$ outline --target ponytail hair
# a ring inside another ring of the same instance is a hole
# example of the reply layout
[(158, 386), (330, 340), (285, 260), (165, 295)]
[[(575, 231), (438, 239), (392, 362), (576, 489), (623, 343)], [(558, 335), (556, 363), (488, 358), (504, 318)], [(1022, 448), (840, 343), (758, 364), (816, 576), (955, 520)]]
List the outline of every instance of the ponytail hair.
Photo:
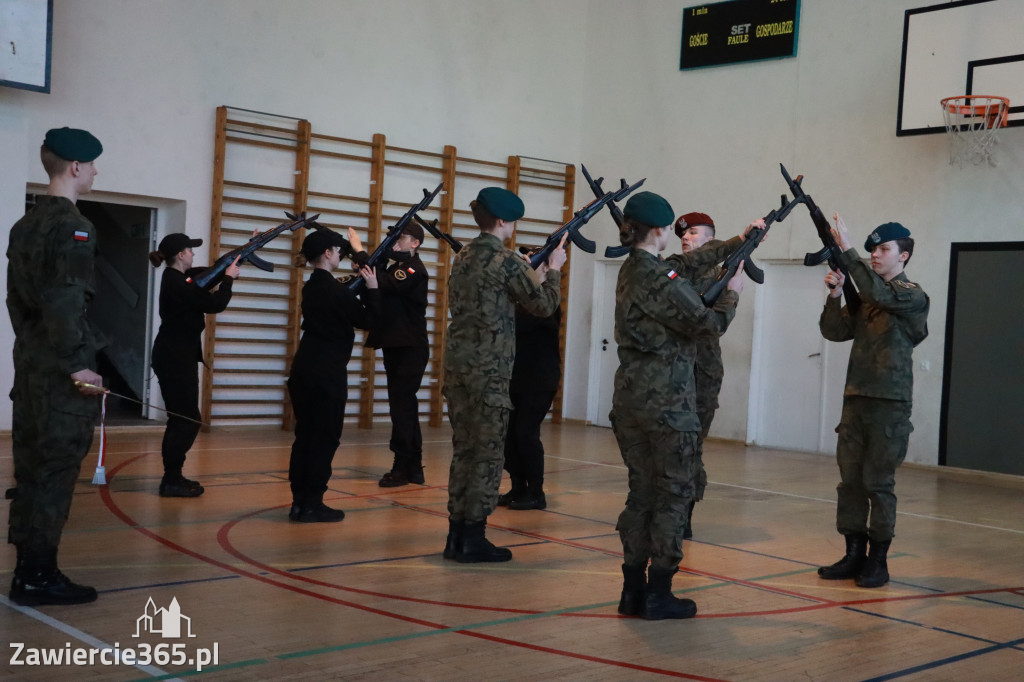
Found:
[(151, 251), (148, 256), (149, 260), (154, 267), (158, 267), (164, 263), (166, 259), (164, 255), (159, 251)]
[(653, 227), (639, 222), (632, 218), (625, 218), (619, 233), (620, 242), (622, 246), (635, 247), (645, 241)]

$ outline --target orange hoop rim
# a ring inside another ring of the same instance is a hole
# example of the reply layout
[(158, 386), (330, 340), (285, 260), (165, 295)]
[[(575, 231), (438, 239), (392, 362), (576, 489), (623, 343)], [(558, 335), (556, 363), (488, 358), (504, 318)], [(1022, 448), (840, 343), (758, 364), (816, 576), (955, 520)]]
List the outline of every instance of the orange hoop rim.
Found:
[[(957, 114), (963, 116), (970, 116), (999, 118), (999, 127), (1006, 127), (1009, 107), (1009, 99), (1001, 96), (983, 95), (962, 95), (948, 97), (941, 99), (940, 103), (944, 110), (952, 114)], [(990, 100), (984, 104), (970, 104), (972, 99), (979, 99)]]

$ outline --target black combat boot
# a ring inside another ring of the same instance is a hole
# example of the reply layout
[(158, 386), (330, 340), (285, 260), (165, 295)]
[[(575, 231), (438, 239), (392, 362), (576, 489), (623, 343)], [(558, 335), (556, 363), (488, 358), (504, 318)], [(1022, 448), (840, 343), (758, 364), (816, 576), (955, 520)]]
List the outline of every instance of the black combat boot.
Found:
[(513, 501), (517, 501), (525, 496), (527, 491), (527, 481), (523, 479), (512, 477), (511, 482), (511, 488), (509, 492), (499, 495), (495, 506), (509, 506)]
[(97, 593), (94, 588), (73, 583), (57, 567), (57, 548), (30, 551), (19, 546), (17, 562), (9, 595), (11, 601), (24, 606), (51, 605), (68, 605), (94, 602), (97, 598)]
[(322, 493), (302, 498), (294, 502), (289, 513), (289, 519), (294, 522), (305, 523), (328, 523), (339, 522), (345, 518), (344, 510), (330, 508), (322, 502)]
[(525, 493), (518, 498), (510, 500), (508, 507), (512, 510), (542, 510), (546, 508), (546, 498), (543, 489), (543, 483), (539, 481), (527, 481)]
[(510, 561), (512, 557), (511, 551), (506, 548), (497, 547), (485, 538), (486, 520), (478, 522), (464, 524), (462, 543), (456, 555), (456, 560), (461, 563), (502, 562)]
[(696, 500), (691, 500), (688, 508), (686, 524), (685, 524), (683, 532), (683, 539), (690, 539), (693, 537), (692, 526), (692, 518)]
[(185, 478), (182, 474), (181, 469), (170, 471), (165, 471), (159, 487), (159, 495), (162, 497), (180, 497), (189, 498), (201, 496), (204, 492), (203, 486), (196, 481)]
[(418, 464), (408, 464), (405, 469), (407, 478), (410, 484), (425, 485), (425, 480), (423, 466)]
[(819, 567), (817, 572), (820, 578), (827, 580), (839, 580), (856, 578), (860, 573), (864, 564), (868, 540), (867, 535), (863, 534), (849, 534), (844, 536), (846, 543), (846, 554), (837, 562), (829, 566)]
[(646, 565), (633, 566), (622, 564), (623, 584), (618, 610), (618, 614), (629, 616), (638, 616), (643, 614), (646, 589)]
[(652, 565), (648, 569), (648, 579), (642, 615), (644, 619), (650, 620), (673, 619), (684, 619), (693, 617), (697, 612), (696, 603), (689, 599), (679, 599), (672, 594), (671, 587), (672, 579), (678, 568), (666, 569), (657, 568)]
[(860, 573), (856, 577), (855, 582), (858, 587), (871, 588), (881, 587), (889, 581), (889, 574), (887, 568), (887, 552), (891, 544), (891, 539), (883, 542), (871, 541), (869, 551)]
[(449, 519), (449, 531), (443, 553), (443, 558), (454, 560), (461, 550), (464, 530), (464, 522)]

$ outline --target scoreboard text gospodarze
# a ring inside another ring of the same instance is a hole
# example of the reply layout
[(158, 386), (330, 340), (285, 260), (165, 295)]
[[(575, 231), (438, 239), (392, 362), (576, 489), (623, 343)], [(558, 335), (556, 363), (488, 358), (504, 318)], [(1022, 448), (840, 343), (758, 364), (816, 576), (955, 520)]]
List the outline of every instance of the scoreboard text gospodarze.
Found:
[(797, 32), (799, 16), (799, 0), (730, 0), (723, 2), (687, 7), (683, 14), (680, 69), (685, 69), (795, 56), (797, 45)]

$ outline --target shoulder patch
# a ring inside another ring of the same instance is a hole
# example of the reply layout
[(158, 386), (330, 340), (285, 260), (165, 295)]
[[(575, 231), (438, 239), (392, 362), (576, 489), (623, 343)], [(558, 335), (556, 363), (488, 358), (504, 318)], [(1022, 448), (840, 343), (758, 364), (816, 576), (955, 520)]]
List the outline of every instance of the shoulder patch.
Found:
[(404, 280), (407, 276), (405, 271), (401, 269), (397, 269), (394, 273), (395, 278), (399, 280)]
[(415, 274), (416, 270), (412, 267), (409, 267), (405, 270), (410, 274)]
[(667, 277), (670, 279), (675, 279), (678, 275), (678, 274), (675, 269), (671, 270), (667, 273)]
[(89, 233), (86, 231), (76, 230), (73, 235), (73, 239), (76, 241), (88, 242), (90, 237)]

